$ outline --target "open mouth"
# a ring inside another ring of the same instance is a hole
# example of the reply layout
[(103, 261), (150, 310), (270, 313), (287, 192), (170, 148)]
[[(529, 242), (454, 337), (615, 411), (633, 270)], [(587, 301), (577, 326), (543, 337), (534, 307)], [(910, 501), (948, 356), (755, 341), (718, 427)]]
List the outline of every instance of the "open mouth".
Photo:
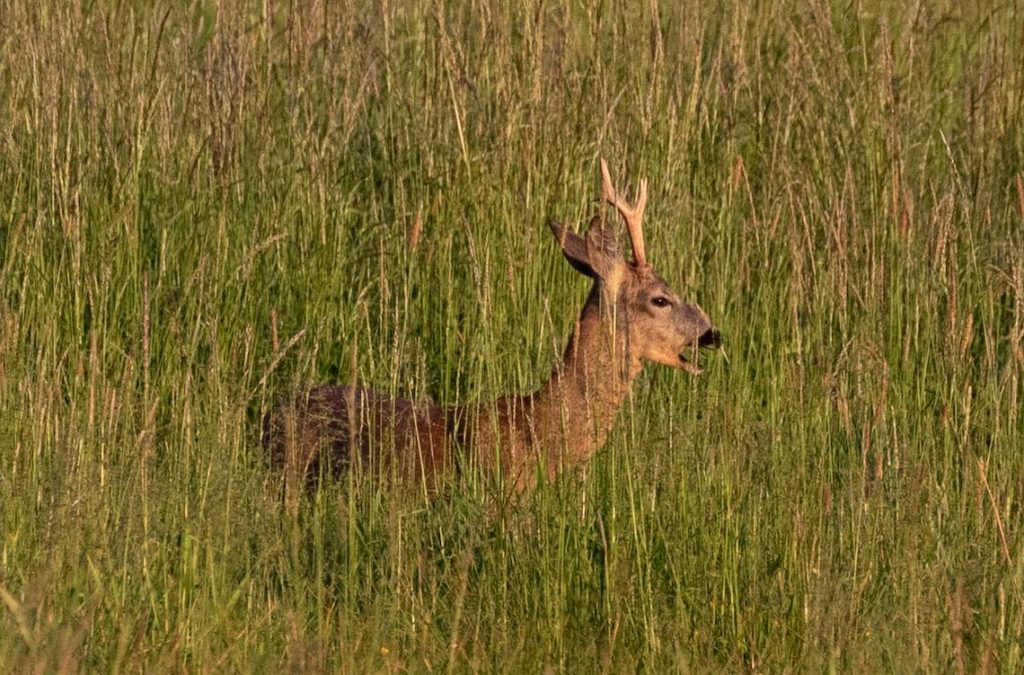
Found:
[(703, 371), (698, 362), (699, 352), (701, 348), (717, 349), (721, 346), (722, 340), (720, 332), (714, 329), (708, 329), (691, 345), (686, 353), (682, 352), (678, 354), (680, 368), (695, 375), (700, 375)]
[(704, 370), (697, 364), (697, 349), (695, 346), (690, 358), (682, 353), (678, 354), (680, 368), (695, 375), (701, 374)]

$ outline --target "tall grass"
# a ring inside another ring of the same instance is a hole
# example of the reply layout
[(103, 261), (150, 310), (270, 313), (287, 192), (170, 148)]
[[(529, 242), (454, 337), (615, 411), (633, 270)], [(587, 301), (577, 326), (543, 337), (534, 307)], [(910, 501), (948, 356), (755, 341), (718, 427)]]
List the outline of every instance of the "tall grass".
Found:
[[(1024, 666), (1024, 421), (1021, 414), (1024, 318), (1024, 10), (1019, 3), (657, 3), (113, 3), (8, 2), (0, 10), (0, 662), (4, 670), (463, 671), (781, 670), (1019, 672)], [(315, 382), (357, 380), (382, 390), (453, 405), (538, 386), (556, 361), (588, 287), (561, 259), (543, 224), (551, 216), (582, 223), (594, 209), (597, 157), (608, 156), (617, 175), (649, 178), (648, 247), (653, 262), (684, 296), (700, 301), (727, 338), (701, 379), (653, 367), (642, 377), (608, 445), (586, 471), (542, 488), (518, 505), (497, 504), (486, 486), (466, 482), (435, 503), (347, 478), (288, 510), (258, 445), (258, 417), (275, 399)]]

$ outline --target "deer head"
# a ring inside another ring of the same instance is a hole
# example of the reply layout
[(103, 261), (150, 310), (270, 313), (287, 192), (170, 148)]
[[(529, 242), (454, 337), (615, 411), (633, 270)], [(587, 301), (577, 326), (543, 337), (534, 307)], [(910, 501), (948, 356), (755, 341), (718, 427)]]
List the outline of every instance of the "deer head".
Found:
[(593, 279), (594, 285), (587, 307), (595, 303), (600, 307), (602, 321), (608, 325), (624, 353), (625, 367), (637, 371), (644, 361), (656, 362), (697, 374), (702, 372), (697, 360), (698, 347), (719, 347), (722, 338), (701, 307), (684, 302), (646, 261), (642, 225), (647, 198), (647, 180), (641, 180), (636, 202), (632, 205), (613, 186), (606, 162), (601, 159), (602, 198), (616, 209), (624, 219), (632, 248), (633, 263), (627, 262), (620, 253), (616, 231), (599, 215), (591, 220), (584, 238), (572, 233), (556, 222), (549, 224), (566, 258), (575, 269)]

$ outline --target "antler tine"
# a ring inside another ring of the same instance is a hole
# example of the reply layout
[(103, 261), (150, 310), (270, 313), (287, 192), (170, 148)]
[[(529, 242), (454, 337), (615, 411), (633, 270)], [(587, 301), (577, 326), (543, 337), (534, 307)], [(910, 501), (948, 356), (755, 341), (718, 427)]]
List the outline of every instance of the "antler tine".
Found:
[(647, 179), (640, 180), (639, 194), (636, 202), (633, 206), (624, 198), (619, 197), (612, 183), (610, 175), (606, 161), (602, 158), (600, 162), (602, 177), (602, 198), (617, 209), (625, 220), (633, 252), (635, 265), (640, 268), (646, 266), (646, 262), (642, 227), (643, 215), (647, 200)]

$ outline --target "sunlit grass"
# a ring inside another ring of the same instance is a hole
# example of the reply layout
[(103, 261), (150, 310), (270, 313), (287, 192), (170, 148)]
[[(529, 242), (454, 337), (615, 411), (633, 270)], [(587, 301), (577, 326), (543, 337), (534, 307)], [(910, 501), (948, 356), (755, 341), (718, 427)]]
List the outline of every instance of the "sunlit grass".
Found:
[[(0, 13), (0, 664), (4, 670), (422, 670), (573, 671), (783, 670), (1016, 672), (1022, 669), (1024, 424), (1019, 411), (1024, 363), (1024, 15), (1018, 5), (807, 6), (783, 3), (508, 6), (194, 3), (192, 7), (10, 2)], [(594, 210), (599, 155), (627, 182), (647, 176), (651, 187), (646, 230), (650, 260), (685, 297), (700, 301), (727, 339), (700, 379), (652, 366), (639, 380), (607, 446), (588, 467), (510, 506), (497, 500), (486, 481), (460, 480), (436, 503), (348, 478), (288, 509), (258, 444), (259, 417), (273, 401), (314, 383), (359, 381), (380, 390), (456, 405), (538, 387), (559, 356), (588, 289), (550, 240), (548, 218), (583, 224)]]

